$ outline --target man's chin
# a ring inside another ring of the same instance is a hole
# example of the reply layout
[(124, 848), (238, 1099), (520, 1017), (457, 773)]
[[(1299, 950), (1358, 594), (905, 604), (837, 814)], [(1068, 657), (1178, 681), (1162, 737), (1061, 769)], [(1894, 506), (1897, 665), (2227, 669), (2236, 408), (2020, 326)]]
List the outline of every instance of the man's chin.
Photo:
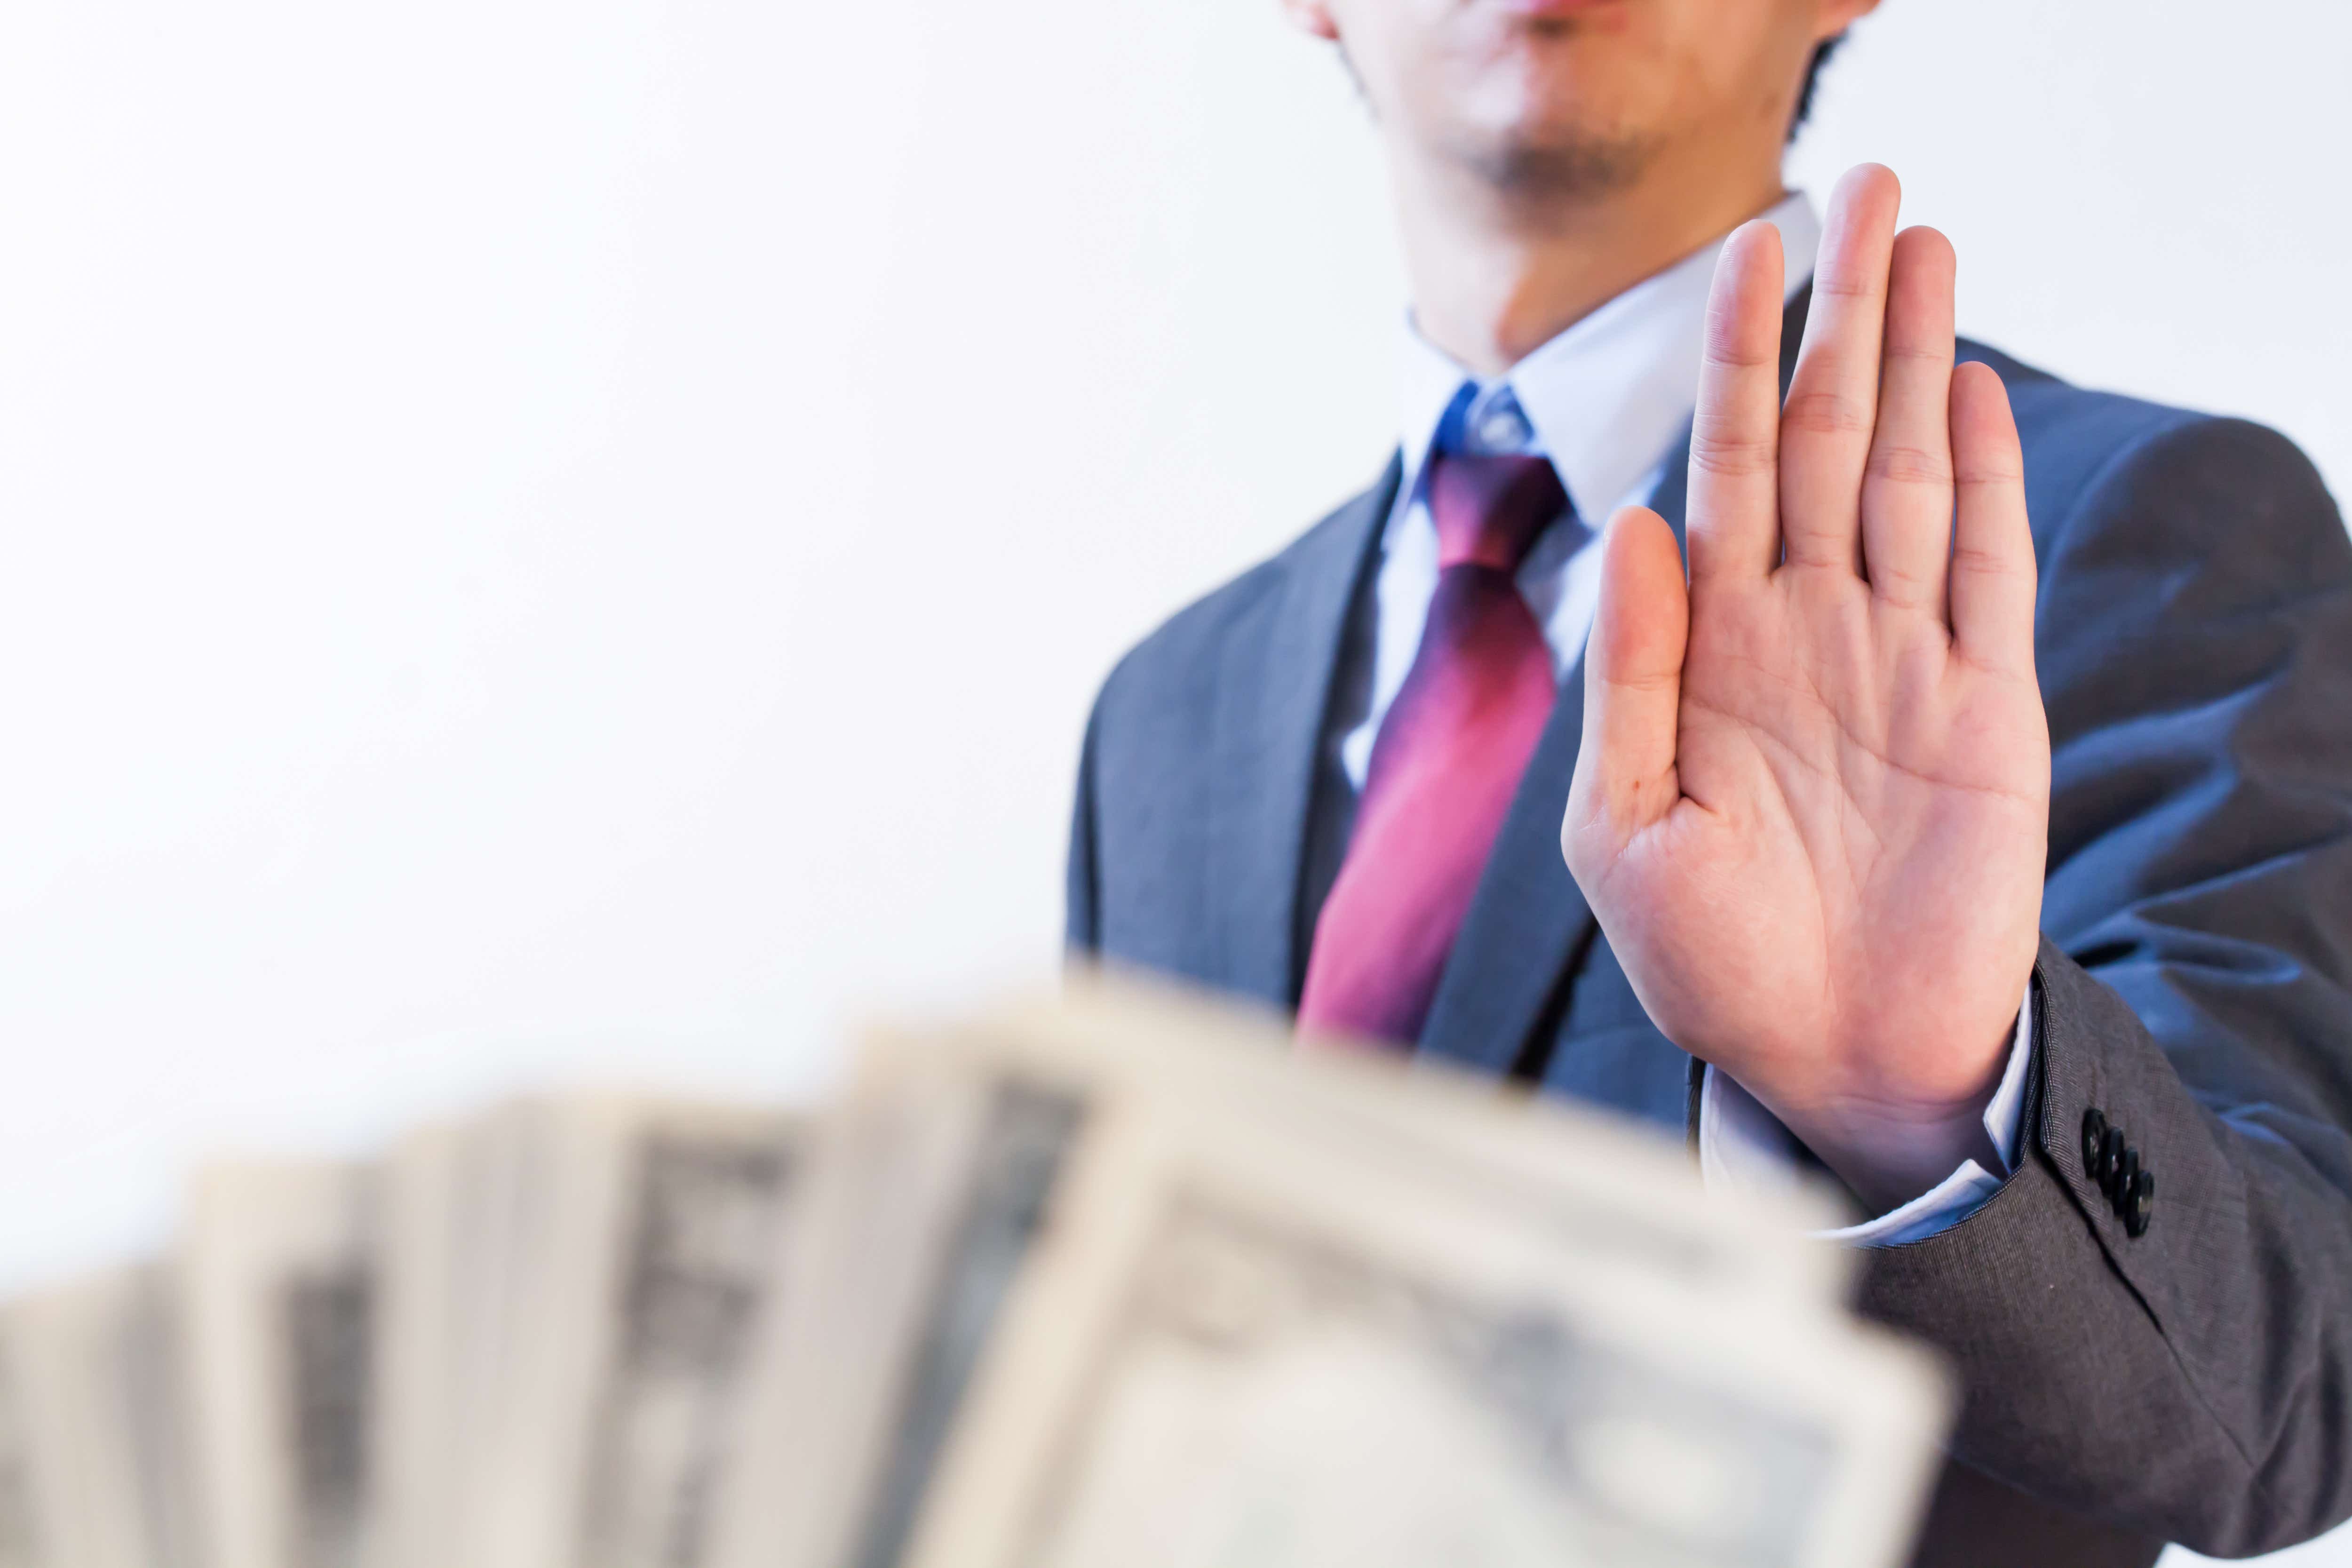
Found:
[(1555, 121), (1535, 125), (1516, 125), (1478, 137), (1464, 150), (1462, 159), (1486, 184), (1508, 194), (1559, 199), (1586, 199), (1622, 189), (1638, 181), (1657, 145), (1655, 140), (1617, 126), (1563, 125)]
[(1621, 39), (1591, 37), (1581, 28), (1529, 26), (1510, 29), (1511, 37), (1455, 85), (1465, 89), (1456, 101), (1511, 165), (1533, 171), (1585, 172), (1598, 178), (1622, 173), (1651, 139), (1643, 134), (1638, 107), (1643, 61), (1630, 59)]

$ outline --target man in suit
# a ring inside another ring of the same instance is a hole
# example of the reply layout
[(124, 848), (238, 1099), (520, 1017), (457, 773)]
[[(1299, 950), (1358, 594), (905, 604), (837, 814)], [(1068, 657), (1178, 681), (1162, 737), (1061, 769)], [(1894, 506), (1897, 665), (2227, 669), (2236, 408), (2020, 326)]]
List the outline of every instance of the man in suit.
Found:
[(1614, 1108), (1687, 1134), (1710, 1184), (1815, 1162), (1844, 1182), (1867, 1217), (1832, 1239), (1867, 1249), (1864, 1309), (1945, 1349), (1966, 1398), (1920, 1561), (1985, 1567), (2151, 1563), (2167, 1540), (2242, 1555), (2306, 1539), (2352, 1510), (2352, 546), (2317, 475), (2290, 444), (2258, 426), (2084, 392), (1953, 334), (1951, 247), (1930, 230), (1896, 231), (1894, 177), (1865, 168), (1842, 181), (1823, 219), (1780, 186), (1780, 153), (1826, 50), (1871, 0), (1282, 0), (1297, 22), (1340, 47), (1383, 139), (1412, 291), (1399, 449), (1380, 479), (1281, 553), (1176, 616), (1109, 677), (1085, 739), (1068, 879), (1072, 945), (1298, 1010), (1303, 1026), (1336, 1028)]

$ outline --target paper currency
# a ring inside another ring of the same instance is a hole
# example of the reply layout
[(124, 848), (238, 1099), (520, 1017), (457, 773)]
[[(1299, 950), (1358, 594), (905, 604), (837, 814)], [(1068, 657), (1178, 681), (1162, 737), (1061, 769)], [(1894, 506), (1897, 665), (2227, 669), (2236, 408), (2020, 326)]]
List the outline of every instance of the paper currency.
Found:
[(938, 1044), (985, 1060), (1015, 1061), (1066, 1078), (1123, 1077), (1155, 1099), (1186, 1091), (1298, 1133), (1345, 1141), (1389, 1165), (1476, 1192), (1486, 1202), (1526, 1205), (1580, 1255), (1615, 1258), (1674, 1277), (1697, 1290), (1839, 1300), (1851, 1281), (1853, 1255), (1843, 1248), (1796, 1243), (1795, 1237), (1847, 1223), (1846, 1205), (1823, 1184), (1794, 1182), (1772, 1193), (1706, 1193), (1682, 1142), (1596, 1111), (1497, 1086), (1433, 1063), (1402, 1068), (1388, 1048), (1342, 1041), (1299, 1046), (1282, 1021), (1137, 977), (1080, 971), (1055, 994), (1013, 1005), (939, 1035)]
[(0, 1352), (0, 1568), (37, 1568), (43, 1560), (46, 1537), (40, 1500), (39, 1453), (24, 1386), (24, 1371), (13, 1343)]
[(594, 1092), (536, 1096), (412, 1131), (372, 1162), (248, 1161), (200, 1173), (172, 1257), (0, 1306), (0, 1568), (1307, 1568), (1588, 1563), (1648, 1568), (1892, 1568), (1914, 1522), (1948, 1402), (1931, 1364), (1846, 1316), (1850, 1255), (1799, 1237), (1842, 1217), (1836, 1200), (1801, 1185), (1759, 1200), (1704, 1192), (1682, 1144), (1591, 1114), (1337, 1043), (1297, 1043), (1284, 1025), (1151, 986), (1079, 974), (1064, 992), (948, 1021), (872, 1030), (838, 1103), (818, 1111)]
[(183, 1418), (175, 1405), (173, 1336), (166, 1282), (152, 1267), (127, 1267), (30, 1295), (0, 1309), (0, 1563), (9, 1568), (137, 1568), (187, 1563), (194, 1551)]
[(808, 1123), (776, 1110), (582, 1095), (514, 1107), (493, 1134), (493, 1163), (508, 1167), (507, 1213), (485, 1226), (506, 1239), (497, 1288), (475, 1291), (484, 1365), (478, 1431), (470, 1435), (450, 1562), (477, 1568), (688, 1567), (702, 1562), (709, 1495), (721, 1479), (749, 1339), (772, 1291), (787, 1285), (773, 1267), (806, 1173)]
[(1838, 1217), (1820, 1195), (1795, 1188), (1777, 1200), (1706, 1201), (1681, 1150), (1591, 1114), (1509, 1099), (1430, 1072), (1401, 1073), (1392, 1061), (1332, 1053), (1305, 1061), (1279, 1027), (1155, 987), (1080, 977), (1061, 997), (1007, 1007), (952, 1028), (874, 1037), (844, 1121), (844, 1142), (864, 1171), (831, 1185), (803, 1318), (779, 1317), (752, 1370), (742, 1475), (776, 1479), (725, 1493), (717, 1568), (898, 1568), (1005, 1289), (1019, 1271), (1064, 1152), (1089, 1123), (1142, 1108), (1191, 1104), (1349, 1166), (1406, 1173), (1415, 1185), (1451, 1192), (1479, 1215), (1517, 1216), (1583, 1261), (1705, 1293), (1731, 1310), (1826, 1309), (1844, 1285), (1846, 1255), (1795, 1238)]
[(740, 1460), (719, 1495), (712, 1568), (814, 1568), (895, 1562), (956, 1404), (961, 1374), (989, 1331), (992, 1302), (1017, 1266), (1076, 1106), (1015, 1088), (996, 1095), (965, 1070), (919, 1062), (860, 1082), (833, 1117), (827, 1163), (812, 1192), (808, 1224), (783, 1267), (802, 1282), (763, 1328), (746, 1374)]
[(906, 1557), (909, 1568), (1003, 1568), (1116, 1562), (1160, 1568), (1225, 1563), (1378, 1566), (1431, 1563), (1738, 1565), (1882, 1563), (1899, 1550), (1923, 1493), (1943, 1405), (1933, 1370), (1880, 1339), (1788, 1304), (1710, 1302), (1656, 1277), (1564, 1253), (1536, 1215), (1480, 1205), (1375, 1161), (1351, 1162), (1247, 1122), (1167, 1104), (1098, 1121), (1069, 1152), (1055, 1208), (978, 1367)]
[(511, 1142), (499, 1136), (506, 1116), (496, 1112), (467, 1123), (432, 1124), (397, 1141), (383, 1162), (376, 1242), (379, 1322), (373, 1360), (379, 1396), (371, 1409), (372, 1502), (376, 1513), (374, 1568), (440, 1568), (452, 1563), (465, 1527), (466, 1479), (471, 1472), (500, 1357), (489, 1331), (509, 1320), (499, 1304), (517, 1219)]
[(369, 1542), (369, 1433), (375, 1302), (373, 1170), (359, 1163), (285, 1160), (221, 1163), (200, 1173), (191, 1192), (184, 1246), (175, 1264), (176, 1315), (190, 1447), (198, 1496), (198, 1554), (203, 1563), (253, 1568), (364, 1568)]

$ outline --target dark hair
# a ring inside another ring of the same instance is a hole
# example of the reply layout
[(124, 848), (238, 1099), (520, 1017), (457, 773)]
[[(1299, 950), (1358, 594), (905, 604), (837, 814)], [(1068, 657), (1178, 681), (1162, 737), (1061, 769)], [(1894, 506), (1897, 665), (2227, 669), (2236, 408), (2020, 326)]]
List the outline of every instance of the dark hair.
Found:
[(1846, 35), (1840, 33), (1820, 43), (1813, 52), (1797, 100), (1787, 138), (1792, 142), (1807, 121), (1814, 104), (1818, 85), (1825, 65), (1844, 41)]

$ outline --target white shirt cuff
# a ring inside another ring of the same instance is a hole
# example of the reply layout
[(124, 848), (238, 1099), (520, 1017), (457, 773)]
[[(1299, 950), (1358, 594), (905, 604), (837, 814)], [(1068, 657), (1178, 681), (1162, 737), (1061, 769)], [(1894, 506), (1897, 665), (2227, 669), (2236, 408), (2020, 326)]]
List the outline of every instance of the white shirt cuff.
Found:
[[(1922, 1239), (1950, 1227), (1975, 1212), (1996, 1193), (2015, 1166), (2026, 1083), (2035, 1045), (2032, 1029), (2032, 984), (2020, 1008), (2007, 1064), (1984, 1112), (1983, 1125), (2002, 1168), (1989, 1173), (1976, 1159), (1968, 1159), (1933, 1188), (1893, 1210), (1854, 1226), (1811, 1233), (1815, 1238), (1858, 1246), (1888, 1246)], [(1801, 1152), (1797, 1139), (1737, 1080), (1708, 1065), (1704, 1071), (1698, 1116), (1698, 1153), (1703, 1178), (1709, 1186), (1749, 1190), (1783, 1185), (1795, 1179)]]

